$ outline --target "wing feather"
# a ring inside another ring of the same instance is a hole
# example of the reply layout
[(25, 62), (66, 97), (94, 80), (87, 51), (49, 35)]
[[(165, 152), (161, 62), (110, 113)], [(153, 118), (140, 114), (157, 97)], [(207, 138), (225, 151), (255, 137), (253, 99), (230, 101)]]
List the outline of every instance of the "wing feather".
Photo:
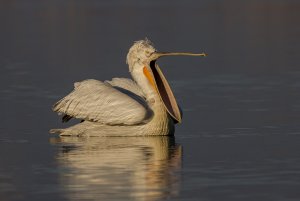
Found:
[(143, 91), (141, 89), (133, 80), (126, 78), (114, 78), (110, 81), (105, 81), (105, 83), (109, 84), (115, 87), (124, 89), (132, 92), (141, 97), (145, 97), (145, 95)]
[(110, 85), (97, 80), (89, 79), (74, 84), (75, 88), (71, 93), (59, 101), (52, 107), (55, 112), (63, 113), (69, 116), (90, 121), (93, 121), (110, 125), (133, 125), (142, 124), (148, 122), (154, 114), (148, 106), (145, 100), (136, 94), (134, 93), (125, 93), (121, 90)]

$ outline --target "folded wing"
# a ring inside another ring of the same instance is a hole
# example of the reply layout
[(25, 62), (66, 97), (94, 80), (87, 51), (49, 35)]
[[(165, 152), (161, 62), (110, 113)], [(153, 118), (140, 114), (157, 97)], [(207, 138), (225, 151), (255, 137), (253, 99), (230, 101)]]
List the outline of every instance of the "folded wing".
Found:
[(71, 93), (59, 101), (52, 107), (55, 112), (63, 113), (71, 117), (97, 122), (110, 125), (135, 125), (147, 123), (152, 118), (153, 114), (152, 110), (149, 108), (145, 99), (134, 92), (130, 91), (130, 87), (125, 89), (121, 87), (121, 83), (116, 87), (108, 83), (104, 83), (100, 81), (90, 79), (75, 83), (75, 88)]
[(133, 80), (126, 78), (114, 78), (110, 81), (105, 81), (105, 83), (107, 83), (118, 89), (122, 89), (127, 90), (141, 97), (145, 97), (145, 95), (143, 91), (141, 89)]

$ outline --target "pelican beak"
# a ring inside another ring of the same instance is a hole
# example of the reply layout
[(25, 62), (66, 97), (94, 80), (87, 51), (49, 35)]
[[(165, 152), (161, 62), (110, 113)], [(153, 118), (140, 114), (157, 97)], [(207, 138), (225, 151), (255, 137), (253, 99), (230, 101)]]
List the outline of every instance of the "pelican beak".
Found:
[(156, 60), (161, 57), (166, 56), (202, 56), (204, 57), (209, 56), (205, 53), (197, 53), (181, 52), (154, 52), (151, 56), (151, 60), (154, 61), (152, 60)]
[(177, 102), (171, 89), (166, 79), (158, 65), (156, 64), (156, 60), (161, 57), (166, 56), (207, 56), (207, 54), (205, 53), (195, 54), (197, 53), (178, 52), (174, 53), (168, 52), (155, 52), (151, 55), (150, 60), (150, 68), (152, 72), (155, 82), (155, 86), (166, 109), (169, 114), (173, 119), (175, 123), (181, 123), (182, 119), (182, 115), (177, 103)]

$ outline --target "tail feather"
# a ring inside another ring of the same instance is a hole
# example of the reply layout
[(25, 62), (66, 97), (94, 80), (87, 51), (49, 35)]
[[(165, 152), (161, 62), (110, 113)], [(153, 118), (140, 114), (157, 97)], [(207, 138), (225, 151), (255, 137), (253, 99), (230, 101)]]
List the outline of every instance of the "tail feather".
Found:
[(63, 133), (63, 130), (65, 129), (50, 129), (49, 133), (54, 134), (59, 134)]
[(59, 134), (61, 136), (83, 136), (81, 132), (75, 132), (76, 130), (75, 131), (71, 129), (72, 130), (68, 129), (51, 129), (50, 128), (49, 133), (54, 134)]

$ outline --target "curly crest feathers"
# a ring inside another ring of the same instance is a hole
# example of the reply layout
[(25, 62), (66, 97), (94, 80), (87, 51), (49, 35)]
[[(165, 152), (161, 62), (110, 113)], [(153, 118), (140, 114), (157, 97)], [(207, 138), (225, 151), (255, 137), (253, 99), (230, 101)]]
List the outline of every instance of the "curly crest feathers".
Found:
[(147, 38), (146, 38), (143, 40), (135, 41), (134, 43), (129, 50), (128, 54), (127, 55), (126, 62), (129, 66), (129, 71), (131, 72), (135, 62), (139, 61), (139, 56), (143, 55), (145, 50), (149, 49), (152, 53), (153, 52), (157, 50), (152, 46), (154, 46), (152, 42)]

